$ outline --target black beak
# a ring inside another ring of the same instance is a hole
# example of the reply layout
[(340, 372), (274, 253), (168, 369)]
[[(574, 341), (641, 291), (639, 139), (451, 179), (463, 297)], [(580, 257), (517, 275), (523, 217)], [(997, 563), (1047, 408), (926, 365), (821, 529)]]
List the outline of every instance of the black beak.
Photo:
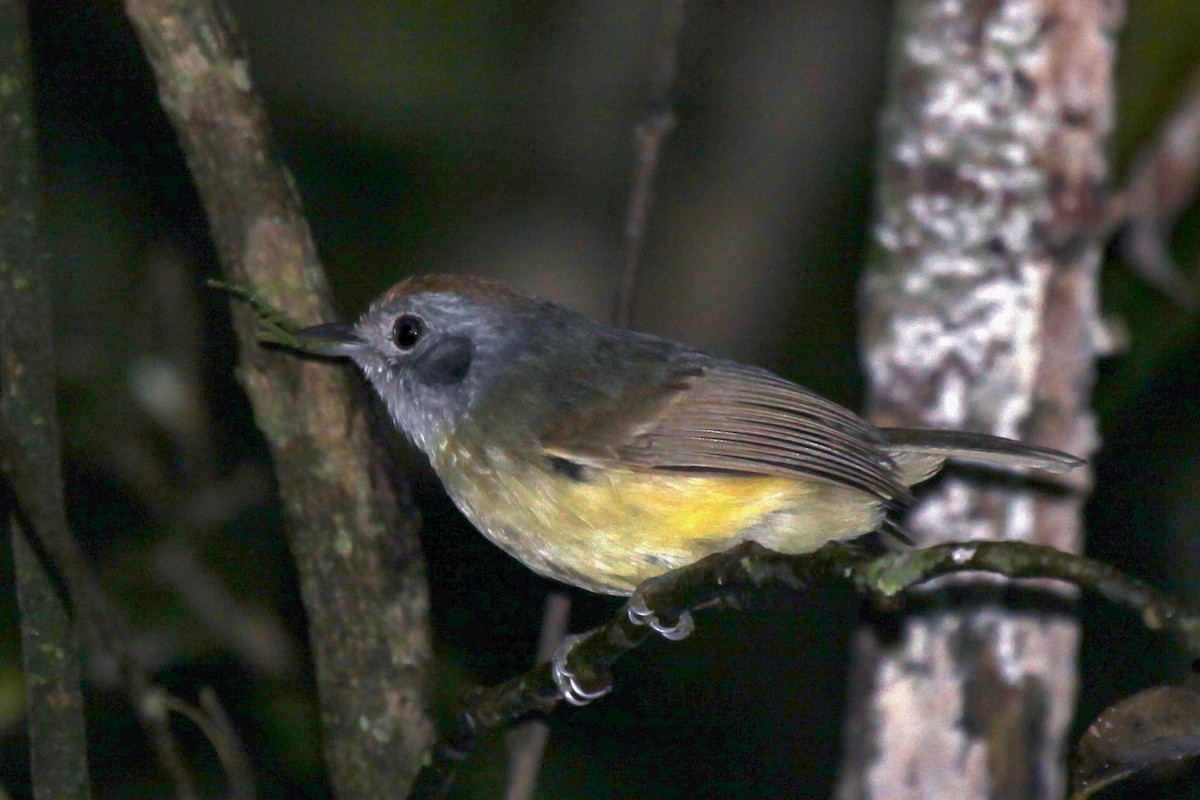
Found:
[(367, 344), (355, 331), (352, 323), (326, 323), (297, 330), (295, 335), (310, 352), (333, 357), (351, 357), (362, 350)]

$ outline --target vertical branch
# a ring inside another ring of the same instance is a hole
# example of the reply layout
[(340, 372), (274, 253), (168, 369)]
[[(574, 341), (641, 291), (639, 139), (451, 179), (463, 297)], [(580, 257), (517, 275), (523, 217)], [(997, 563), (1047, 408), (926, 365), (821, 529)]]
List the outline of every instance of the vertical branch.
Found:
[[(26, 0), (0, 0), (0, 413), (19, 438), (46, 489), (61, 497), (50, 307), (46, 261), (38, 255), (38, 188)], [(64, 601), (33, 548), (28, 531), (14, 516), (10, 521), (21, 629), (23, 666), (26, 679), (34, 797), (80, 800), (90, 797), (78, 643)]]
[[(883, 119), (876, 218), (876, 259), (864, 283), (865, 345), (874, 422), (890, 425), (958, 427), (1006, 435), (1087, 455), (1097, 438), (1087, 402), (1093, 379), (1100, 256), (1108, 173), (1105, 150), (1112, 122), (1113, 39), (1123, 13), (1121, 0), (900, 0), (889, 96)], [(858, 636), (840, 798), (993, 797), (1058, 798), (1064, 791), (1063, 750), (1075, 694), (1077, 623), (1059, 613), (1019, 614), (993, 604), (999, 595), (974, 582), (958, 584), (969, 601), (962, 611), (941, 606), (906, 620), (897, 641), (886, 645), (870, 630)], [(948, 539), (1014, 539), (1078, 551), (1082, 492), (1055, 498), (949, 476), (927, 495), (908, 523), (925, 545)]]
[[(259, 347), (252, 313), (238, 306), (233, 314), (240, 344), (239, 374), (272, 453), (307, 612), (325, 731), (325, 750), (334, 792), (340, 798), (378, 798), (403, 794), (429, 748), (433, 730), (428, 714), (432, 655), (428, 616), (428, 595), (415, 520), (399, 502), (387, 474), (386, 460), (369, 434), (363, 409), (351, 402), (348, 374)], [(228, 13), (217, 0), (126, 0), (125, 5), (156, 77), (161, 102), (177, 134), (203, 202), (226, 281), (246, 287), (301, 321), (316, 322), (330, 317), (327, 285), (290, 176), (271, 156), (266, 116), (250, 80), (249, 66)]]

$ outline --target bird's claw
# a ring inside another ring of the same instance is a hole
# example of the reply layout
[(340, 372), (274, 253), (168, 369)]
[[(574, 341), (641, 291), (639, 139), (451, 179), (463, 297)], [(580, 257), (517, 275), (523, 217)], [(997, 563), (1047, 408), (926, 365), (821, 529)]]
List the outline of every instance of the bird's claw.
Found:
[(630, 622), (639, 626), (646, 625), (666, 639), (672, 641), (678, 641), (686, 638), (692, 633), (695, 627), (694, 621), (689, 611), (683, 611), (674, 625), (666, 625), (659, 621), (655, 613), (649, 609), (643, 596), (636, 591), (627, 603), (627, 611)]
[(598, 689), (589, 690), (584, 688), (567, 666), (567, 659), (571, 651), (584, 637), (580, 635), (567, 635), (551, 659), (551, 669), (552, 677), (564, 700), (569, 703), (576, 706), (583, 706), (611, 692), (612, 688), (611, 682)]

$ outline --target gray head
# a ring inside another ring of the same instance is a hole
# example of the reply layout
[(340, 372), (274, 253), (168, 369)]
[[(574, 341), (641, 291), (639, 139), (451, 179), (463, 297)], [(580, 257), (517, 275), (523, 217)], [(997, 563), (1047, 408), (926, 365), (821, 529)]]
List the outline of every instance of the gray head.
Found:
[(427, 454), (446, 431), (468, 414), (481, 394), (505, 372), (504, 364), (519, 356), (522, 340), (539, 317), (549, 309), (556, 313), (566, 310), (527, 298), (502, 285), (470, 277), (433, 275), (402, 281), (379, 298), (357, 322), (320, 325), (300, 331), (298, 336), (316, 352), (353, 359), (386, 404), (393, 421)]

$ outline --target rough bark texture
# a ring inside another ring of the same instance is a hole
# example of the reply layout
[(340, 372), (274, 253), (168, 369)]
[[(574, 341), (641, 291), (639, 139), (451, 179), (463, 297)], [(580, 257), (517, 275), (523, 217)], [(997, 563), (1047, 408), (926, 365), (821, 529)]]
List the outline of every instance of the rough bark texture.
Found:
[(21, 619), (22, 665), (27, 687), (27, 713), (33, 795), (36, 800), (85, 800), (91, 796), (89, 779), (80, 668), (80, 650), (72, 623), (61, 596), (29, 540), (27, 532), (14, 522), (12, 536), (17, 596)]
[[(1112, 123), (1114, 35), (1124, 6), (1117, 0), (904, 0), (898, 4), (888, 102), (883, 118), (874, 262), (864, 284), (865, 344), (873, 420), (879, 424), (963, 428), (1014, 437), (1087, 456), (1097, 444), (1088, 399), (1093, 380), (1102, 225), (1108, 174), (1105, 148)], [(1021, 613), (994, 603), (1003, 589), (993, 582), (954, 583), (954, 591), (932, 597), (925, 611), (905, 619), (896, 638), (884, 642), (875, 630), (857, 637), (840, 798), (1052, 798), (1064, 793), (1064, 746), (1076, 691), (1077, 624), (1062, 612), (1064, 595), (1041, 585), (1035, 608)], [(927, 494), (908, 522), (919, 542), (1005, 538), (1079, 550), (1082, 491), (1057, 495), (994, 482), (948, 477)], [(1088, 479), (1078, 472), (1072, 477), (1081, 491)], [(949, 609), (949, 596), (966, 601)]]
[[(327, 363), (306, 362), (291, 354), (265, 350), (256, 342), (253, 315), (235, 306), (235, 322), (241, 345), (240, 376), (272, 452), (308, 616), (324, 722), (326, 756), (334, 791), (340, 799), (402, 797), (433, 738), (427, 713), (431, 657), (427, 590), (414, 520), (403, 513), (384, 470), (385, 461), (369, 434), (361, 407), (351, 402), (346, 373)], [(330, 319), (327, 286), (290, 176), (271, 158), (266, 118), (251, 83), (248, 63), (226, 11), (211, 0), (126, 0), (126, 8), (156, 75), (161, 101), (177, 133), (203, 201), (227, 281), (250, 289), (304, 323)]]
[[(26, 0), (0, 0), (0, 412), (29, 458), (39, 486), (60, 504), (62, 495), (48, 280), (48, 270), (38, 248), (38, 191)], [(16, 587), (21, 619), (23, 669), (27, 684), (27, 709), (34, 797), (76, 800), (90, 797), (78, 643), (64, 600), (15, 517), (11, 522)]]

